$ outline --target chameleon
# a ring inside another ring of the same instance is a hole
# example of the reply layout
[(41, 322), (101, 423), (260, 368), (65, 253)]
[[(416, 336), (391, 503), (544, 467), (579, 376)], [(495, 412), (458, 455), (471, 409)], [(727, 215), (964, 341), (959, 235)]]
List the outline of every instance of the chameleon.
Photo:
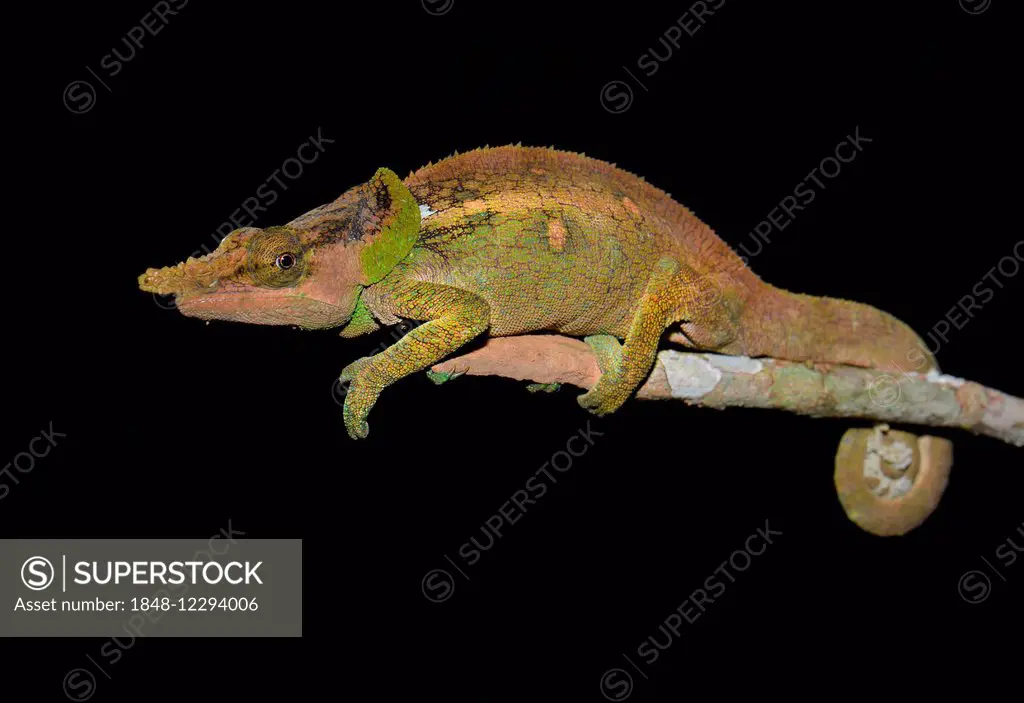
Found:
[(340, 337), (351, 338), (408, 320), (420, 323), (394, 345), (345, 366), (340, 377), (348, 386), (342, 413), (347, 432), (354, 440), (368, 436), (368, 415), (383, 390), (401, 378), (425, 370), (481, 335), (504, 336), (546, 331), (583, 338), (596, 354), (602, 373), (594, 386), (578, 397), (580, 406), (599, 416), (618, 410), (649, 374), (663, 340), (692, 349), (726, 354), (898, 370), (897, 358), (918, 358), (917, 371), (939, 370), (930, 352), (913, 330), (892, 315), (860, 302), (792, 293), (762, 281), (715, 231), (664, 191), (622, 168), (586, 155), (546, 148), (511, 145), (458, 153), (414, 171), (404, 180), (389, 168), (379, 168), (369, 180), (282, 226), (242, 227), (226, 236), (211, 253), (169, 267), (149, 269), (137, 279), (142, 291), (175, 296), (175, 306), (184, 316), (307, 329), (340, 328)]

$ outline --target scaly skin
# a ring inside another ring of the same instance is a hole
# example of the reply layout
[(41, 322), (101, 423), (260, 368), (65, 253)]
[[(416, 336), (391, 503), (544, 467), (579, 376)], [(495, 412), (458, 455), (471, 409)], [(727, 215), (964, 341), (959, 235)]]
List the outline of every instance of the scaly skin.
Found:
[(896, 318), (860, 303), (792, 294), (763, 283), (713, 231), (665, 193), (615, 166), (585, 156), (548, 149), (509, 146), (460, 154), (414, 172), (404, 182), (383, 168), (371, 180), (281, 228), (245, 229), (232, 233), (210, 256), (142, 274), (142, 289), (176, 296), (179, 309), (187, 316), (317, 328), (340, 326), (345, 337), (368, 333), (402, 318), (425, 321), (387, 350), (348, 365), (340, 376), (350, 383), (344, 410), (346, 426), (353, 437), (367, 436), (367, 415), (382, 390), (399, 378), (428, 368), (479, 335), (506, 336), (545, 330), (585, 337), (598, 354), (603, 373), (598, 383), (579, 398), (581, 405), (600, 416), (617, 410), (649, 373), (662, 335), (686, 346), (726, 353), (896, 369), (898, 359), (920, 358), (916, 371), (935, 367), (919, 338)]

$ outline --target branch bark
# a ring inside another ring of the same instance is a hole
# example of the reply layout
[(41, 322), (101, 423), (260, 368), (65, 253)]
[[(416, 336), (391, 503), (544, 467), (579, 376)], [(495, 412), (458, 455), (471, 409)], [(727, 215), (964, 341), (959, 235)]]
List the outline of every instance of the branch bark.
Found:
[[(765, 358), (759, 359), (663, 349), (647, 382), (637, 391), (637, 398), (652, 400), (678, 399), (689, 405), (721, 409), (727, 407), (751, 407), (784, 410), (813, 417), (843, 417), (938, 427), (954, 427), (993, 437), (1016, 446), (1024, 446), (1024, 400), (972, 382), (941, 374), (894, 373), (839, 365), (815, 365)], [(434, 372), (483, 376), (494, 375), (546, 384), (561, 383), (589, 389), (601, 374), (591, 348), (581, 340), (554, 335), (489, 338), (483, 347), (434, 365)]]

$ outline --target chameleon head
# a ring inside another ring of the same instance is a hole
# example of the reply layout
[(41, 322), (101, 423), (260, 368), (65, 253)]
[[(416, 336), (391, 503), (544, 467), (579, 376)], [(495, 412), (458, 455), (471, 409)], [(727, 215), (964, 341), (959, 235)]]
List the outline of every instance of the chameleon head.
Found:
[(312, 329), (340, 326), (350, 320), (363, 287), (379, 280), (412, 249), (419, 227), (419, 208), (410, 192), (392, 171), (380, 169), (370, 181), (347, 191), (334, 202), (314, 210), (284, 226), (261, 229), (249, 227), (231, 232), (212, 253), (168, 267), (148, 270), (138, 278), (141, 290), (175, 297), (177, 307), (185, 316), (269, 325), (292, 325)]

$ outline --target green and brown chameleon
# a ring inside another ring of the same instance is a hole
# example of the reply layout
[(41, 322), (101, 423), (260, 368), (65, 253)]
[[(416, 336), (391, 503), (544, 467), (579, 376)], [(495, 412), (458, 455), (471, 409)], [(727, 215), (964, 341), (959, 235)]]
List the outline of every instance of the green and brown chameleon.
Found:
[(897, 370), (895, 359), (919, 359), (918, 372), (936, 368), (917, 334), (891, 315), (861, 303), (789, 293), (761, 281), (734, 251), (688, 209), (642, 179), (603, 161), (553, 149), (508, 146), (470, 151), (424, 167), (403, 180), (384, 167), (363, 184), (283, 226), (234, 230), (211, 254), (162, 269), (150, 269), (138, 279), (142, 290), (175, 295), (177, 307), (185, 316), (315, 329), (341, 327), (341, 337), (357, 336), (406, 319), (424, 322), (386, 350), (348, 365), (340, 376), (349, 383), (343, 419), (353, 439), (368, 435), (367, 416), (382, 390), (404, 376), (426, 369), (479, 335), (504, 336), (546, 331), (587, 338), (605, 370), (596, 385), (578, 398), (583, 407), (599, 415), (615, 412), (649, 374), (662, 336), (688, 347), (731, 354)]

